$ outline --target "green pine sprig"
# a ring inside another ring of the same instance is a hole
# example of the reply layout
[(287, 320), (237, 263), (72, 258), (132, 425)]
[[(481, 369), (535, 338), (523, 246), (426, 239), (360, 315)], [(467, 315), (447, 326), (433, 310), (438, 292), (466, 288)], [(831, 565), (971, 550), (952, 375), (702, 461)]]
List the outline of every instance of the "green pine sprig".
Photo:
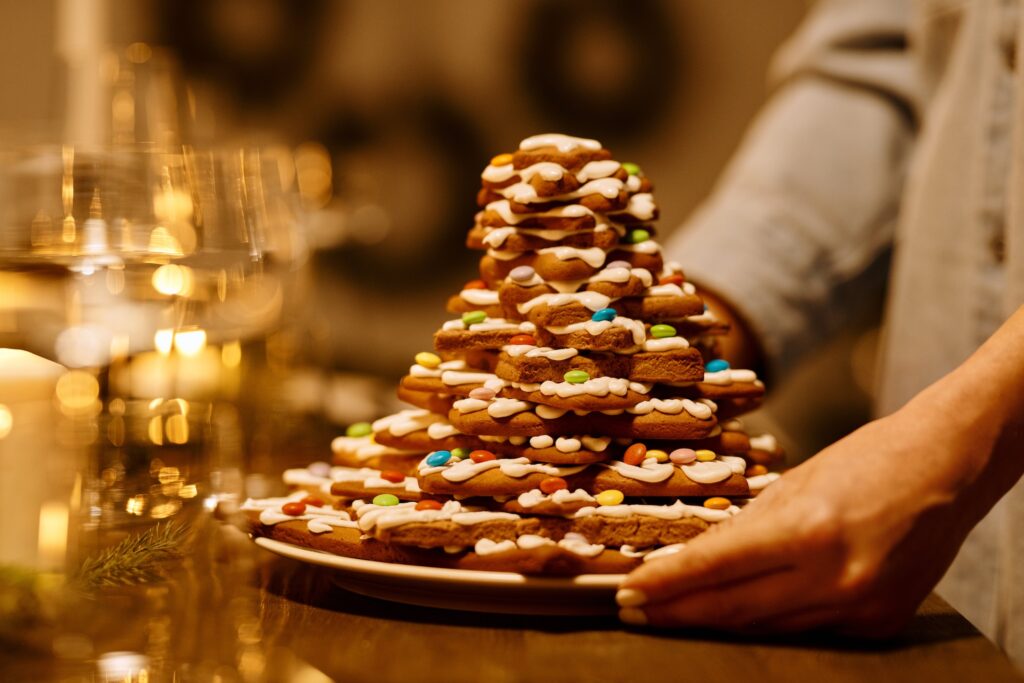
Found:
[(182, 523), (167, 522), (158, 524), (139, 534), (133, 535), (85, 560), (71, 578), (73, 584), (87, 590), (95, 590), (108, 587), (125, 586), (154, 582), (162, 579), (161, 564), (167, 560), (180, 558), (184, 555), (183, 547), (189, 535), (187, 526)]

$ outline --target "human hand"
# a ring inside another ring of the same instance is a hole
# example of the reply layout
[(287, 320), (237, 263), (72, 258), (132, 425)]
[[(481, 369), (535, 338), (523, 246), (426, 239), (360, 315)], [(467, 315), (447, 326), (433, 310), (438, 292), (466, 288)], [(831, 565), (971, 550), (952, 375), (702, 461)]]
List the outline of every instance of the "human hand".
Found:
[(661, 626), (709, 626), (732, 631), (783, 632), (826, 626), (861, 635), (884, 636), (899, 631), (949, 566), (967, 533), (1004, 489), (980, 495), (979, 488), (994, 488), (969, 464), (979, 459), (967, 457), (995, 446), (996, 433), (964, 428), (971, 416), (947, 411), (942, 402), (921, 400), (886, 418), (870, 423), (784, 475), (748, 505), (740, 515), (716, 525), (675, 554), (639, 567), (625, 579), (618, 595), (621, 618), (628, 623)]

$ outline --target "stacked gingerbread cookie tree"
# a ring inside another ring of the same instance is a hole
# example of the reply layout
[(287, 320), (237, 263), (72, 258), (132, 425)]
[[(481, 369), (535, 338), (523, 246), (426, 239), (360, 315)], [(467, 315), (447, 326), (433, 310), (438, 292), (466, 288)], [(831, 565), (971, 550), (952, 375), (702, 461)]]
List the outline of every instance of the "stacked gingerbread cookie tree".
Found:
[(780, 455), (771, 436), (749, 437), (736, 417), (758, 406), (765, 388), (751, 370), (734, 369), (716, 356), (716, 336), (727, 331), (713, 319), (678, 265), (664, 260), (651, 223), (658, 217), (651, 184), (636, 164), (616, 162), (598, 141), (553, 134), (524, 139), (516, 152), (495, 157), (483, 172), (478, 213), (466, 243), (482, 252), (479, 275), (447, 302), (452, 318), (434, 335), (435, 352), (421, 352), (399, 386), (399, 397), (416, 407), (351, 429), (335, 441), (335, 466), (319, 463), (284, 474), (296, 491), (286, 498), (246, 502), (260, 534), (333, 552), (365, 558), (448, 566), (563, 574), (625, 571), (642, 560), (672, 551), (710, 526), (740, 512), (742, 503), (777, 477), (764, 468)]

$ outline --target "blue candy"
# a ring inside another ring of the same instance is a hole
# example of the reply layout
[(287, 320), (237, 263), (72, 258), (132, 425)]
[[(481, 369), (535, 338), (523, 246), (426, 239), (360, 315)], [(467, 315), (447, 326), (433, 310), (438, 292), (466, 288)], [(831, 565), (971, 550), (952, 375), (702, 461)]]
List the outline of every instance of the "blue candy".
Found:
[(445, 465), (451, 459), (451, 452), (447, 450), (439, 450), (428, 455), (426, 459), (426, 465), (433, 467), (437, 467)]
[(593, 313), (592, 317), (592, 321), (612, 321), (617, 315), (616, 309), (611, 308), (603, 308)]
[(721, 359), (714, 359), (706, 364), (705, 368), (707, 372), (712, 373), (728, 370), (730, 367), (729, 363), (725, 360)]

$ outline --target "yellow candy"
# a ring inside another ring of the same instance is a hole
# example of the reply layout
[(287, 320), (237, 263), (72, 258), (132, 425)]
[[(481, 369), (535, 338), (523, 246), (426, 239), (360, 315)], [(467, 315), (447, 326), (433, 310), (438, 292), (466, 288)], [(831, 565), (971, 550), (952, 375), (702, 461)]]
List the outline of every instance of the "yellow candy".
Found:
[(431, 369), (437, 368), (440, 364), (442, 362), (440, 357), (433, 353), (429, 352), (420, 352), (415, 355), (414, 359), (417, 364), (426, 368)]
[(624, 499), (624, 494), (618, 490), (606, 490), (597, 494), (595, 497), (599, 505), (606, 506), (619, 505)]
[(712, 497), (705, 500), (703, 504), (706, 508), (718, 510), (725, 510), (730, 507), (731, 503), (727, 498), (721, 497)]
[(747, 468), (746, 472), (746, 476), (757, 476), (767, 474), (767, 469), (763, 465), (755, 464)]
[(702, 450), (697, 450), (695, 454), (698, 461), (712, 461), (716, 459), (716, 455), (713, 451), (705, 449), (700, 449)]
[(496, 156), (492, 158), (490, 162), (492, 166), (501, 166), (511, 164), (513, 160), (513, 155), (508, 153), (503, 153)]
[(659, 462), (666, 462), (670, 459), (668, 453), (662, 450), (648, 450), (646, 454), (646, 458), (655, 458)]

